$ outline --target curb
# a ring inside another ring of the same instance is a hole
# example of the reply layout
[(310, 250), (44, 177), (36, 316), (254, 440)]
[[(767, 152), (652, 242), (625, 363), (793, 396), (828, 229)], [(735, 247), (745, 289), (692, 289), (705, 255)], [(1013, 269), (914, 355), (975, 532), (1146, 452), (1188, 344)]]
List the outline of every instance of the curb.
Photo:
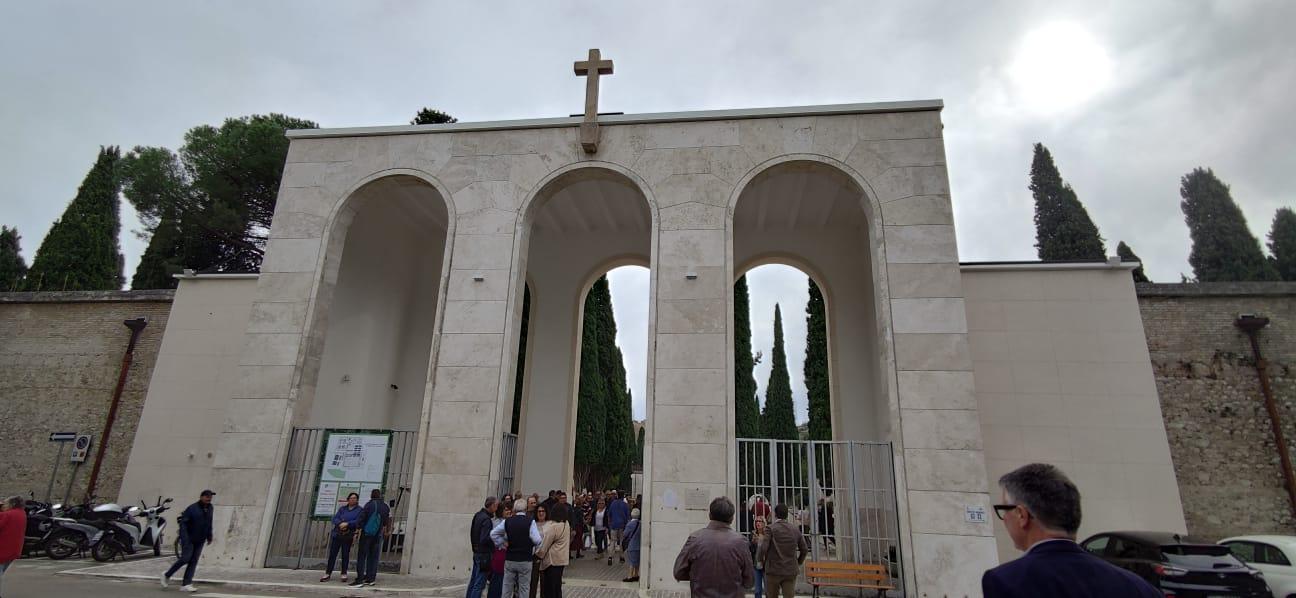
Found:
[[(466, 588), (466, 584), (460, 584), (419, 588), (364, 587), (356, 588), (315, 584), (218, 579), (196, 577), (193, 582), (198, 583), (235, 589), (292, 592), (300, 592), (305, 591), (313, 593), (325, 592), (336, 595), (339, 590), (346, 595), (372, 596), (418, 594), (432, 596), (455, 596)], [(88, 568), (60, 571), (58, 575), (73, 575), (119, 579), (158, 582), (158, 576), (133, 573), (122, 573), (103, 571), (94, 571), (100, 567), (88, 567)]]

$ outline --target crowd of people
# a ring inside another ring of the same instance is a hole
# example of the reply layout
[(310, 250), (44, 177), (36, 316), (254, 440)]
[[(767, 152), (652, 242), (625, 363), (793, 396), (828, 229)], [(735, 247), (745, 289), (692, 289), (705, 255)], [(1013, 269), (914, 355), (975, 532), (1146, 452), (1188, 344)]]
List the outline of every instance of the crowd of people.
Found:
[(543, 500), (539, 494), (507, 494), (500, 498), (488, 497), (473, 518), (470, 528), (473, 562), (465, 598), (481, 598), (483, 591), (490, 598), (535, 598), (537, 591), (542, 598), (561, 598), (564, 571), (572, 559), (583, 559), (590, 550), (596, 559), (606, 558), (608, 567), (618, 562), (628, 564), (629, 573), (624, 582), (638, 582), (641, 547), (640, 496), (629, 497), (619, 490), (580, 492), (571, 497), (563, 490), (551, 490)]

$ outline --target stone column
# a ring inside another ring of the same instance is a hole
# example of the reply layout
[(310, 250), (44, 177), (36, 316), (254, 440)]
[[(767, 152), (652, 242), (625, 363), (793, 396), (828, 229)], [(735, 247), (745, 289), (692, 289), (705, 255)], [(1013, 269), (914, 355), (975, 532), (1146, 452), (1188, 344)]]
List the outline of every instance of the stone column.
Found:
[[(726, 246), (722, 207), (696, 201), (686, 179), (677, 184), (658, 186), (661, 224), (654, 267), (657, 293), (654, 307), (656, 352), (650, 385), (648, 452), (644, 462), (650, 473), (651, 529), (647, 550), (651, 569), (645, 573), (652, 588), (674, 588), (672, 565), (687, 536), (707, 523), (709, 500), (728, 493), (730, 451), (735, 437), (727, 396), (731, 381), (726, 374), (727, 346), (727, 300), (732, 291), (726, 262)], [(703, 175), (712, 186), (718, 179)], [(707, 196), (723, 198), (725, 194), (715, 193)]]
[[(968, 522), (968, 507), (979, 507), (993, 520), (985, 481), (980, 425), (976, 409), (964, 303), (945, 167), (938, 166), (891, 168), (874, 180), (882, 210), (901, 429), (896, 447), (903, 449), (904, 485), (911, 536), (909, 551), (918, 593), (928, 596), (978, 595), (980, 574), (998, 563), (991, 521)], [(939, 149), (940, 139), (927, 140)]]
[(436, 358), (433, 388), (421, 475), (417, 519), (410, 573), (441, 577), (463, 577), (471, 570), (471, 554), (466, 539), (473, 514), (482, 508), (482, 499), (495, 491), (490, 482), (501, 431), (497, 402), (500, 395), (503, 356), (506, 336), (516, 342), (516, 336), (506, 334), (506, 319), (514, 243), (511, 220), (487, 231), (475, 225), (476, 215), (461, 214), (453, 246), (442, 333)]

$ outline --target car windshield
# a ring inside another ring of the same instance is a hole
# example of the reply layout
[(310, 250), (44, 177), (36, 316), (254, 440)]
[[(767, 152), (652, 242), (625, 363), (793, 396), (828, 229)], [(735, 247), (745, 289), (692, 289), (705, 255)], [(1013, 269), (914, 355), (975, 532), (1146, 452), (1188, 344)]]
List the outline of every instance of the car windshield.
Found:
[(1228, 547), (1215, 545), (1169, 545), (1160, 547), (1167, 562), (1180, 566), (1199, 569), (1213, 569), (1245, 566), (1232, 555)]

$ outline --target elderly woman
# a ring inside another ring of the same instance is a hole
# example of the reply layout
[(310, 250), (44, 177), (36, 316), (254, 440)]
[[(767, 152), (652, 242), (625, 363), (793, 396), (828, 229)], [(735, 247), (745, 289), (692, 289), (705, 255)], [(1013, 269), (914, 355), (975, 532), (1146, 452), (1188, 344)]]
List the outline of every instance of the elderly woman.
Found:
[(571, 529), (568, 522), (570, 510), (568, 505), (560, 503), (554, 506), (549, 521), (542, 531), (543, 540), (535, 555), (539, 558), (538, 569), (541, 573), (540, 592), (541, 598), (562, 598), (562, 575), (569, 562), (569, 546), (571, 535)]
[(630, 567), (630, 575), (621, 581), (626, 582), (638, 582), (641, 551), (641, 538), (642, 534), (641, 513), (640, 509), (636, 508), (631, 511), (630, 520), (627, 524), (622, 541), (625, 547), (625, 555)]

